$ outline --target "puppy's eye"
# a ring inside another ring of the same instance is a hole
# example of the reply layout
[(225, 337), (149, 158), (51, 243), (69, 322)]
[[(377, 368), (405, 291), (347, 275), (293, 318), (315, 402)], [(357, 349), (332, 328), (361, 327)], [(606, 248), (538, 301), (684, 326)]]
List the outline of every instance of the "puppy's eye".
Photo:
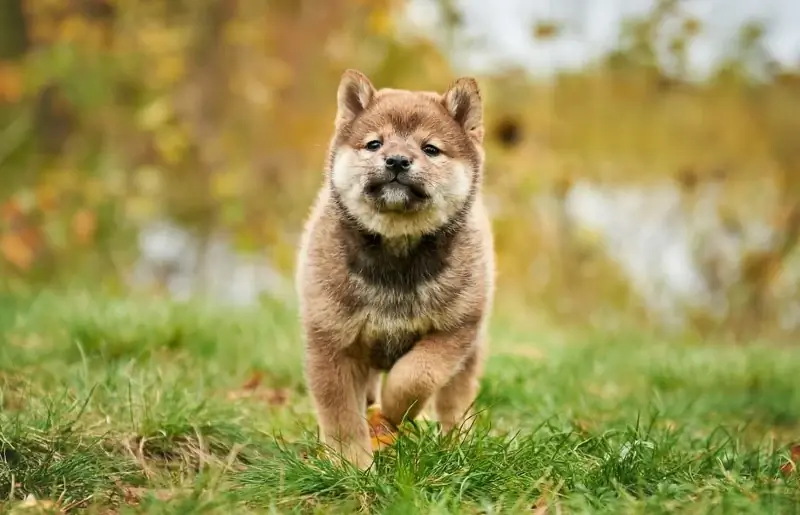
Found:
[(424, 146), (423, 145), (422, 149), (425, 154), (431, 157), (434, 157), (440, 154), (440, 149), (430, 144), (428, 144)]
[(379, 140), (373, 140), (368, 142), (365, 146), (366, 149), (370, 151), (376, 151), (381, 148), (382, 144)]

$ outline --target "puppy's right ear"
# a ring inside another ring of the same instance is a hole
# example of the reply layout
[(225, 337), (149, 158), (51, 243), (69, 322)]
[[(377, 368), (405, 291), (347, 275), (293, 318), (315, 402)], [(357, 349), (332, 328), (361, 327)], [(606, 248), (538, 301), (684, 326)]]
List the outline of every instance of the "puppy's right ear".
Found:
[(338, 88), (337, 97), (338, 105), (335, 125), (339, 127), (351, 122), (368, 107), (374, 98), (375, 94), (375, 88), (367, 77), (362, 73), (353, 69), (348, 69), (343, 74)]

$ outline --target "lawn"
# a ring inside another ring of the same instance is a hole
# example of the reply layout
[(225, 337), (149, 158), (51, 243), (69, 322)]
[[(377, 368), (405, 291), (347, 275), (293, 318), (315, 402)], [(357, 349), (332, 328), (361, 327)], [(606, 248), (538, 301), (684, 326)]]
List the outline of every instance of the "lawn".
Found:
[(794, 349), (758, 342), (746, 347), (694, 341), (666, 341), (637, 334), (593, 335), (574, 330), (519, 323), (498, 316), (493, 325), (490, 357), (478, 402), (479, 414), (461, 436), (446, 438), (427, 425), (402, 437), (390, 450), (380, 453), (368, 474), (333, 466), (318, 456), (313, 411), (302, 379), (302, 348), (293, 311), (269, 304), (248, 310), (74, 294), (41, 293), (34, 298), (0, 297), (0, 512), (22, 513), (22, 500), (32, 494), (43, 507), (48, 500), (73, 513), (281, 513), (286, 512), (465, 513), (800, 513), (800, 481), (790, 462), (790, 444), (800, 437), (800, 354)]

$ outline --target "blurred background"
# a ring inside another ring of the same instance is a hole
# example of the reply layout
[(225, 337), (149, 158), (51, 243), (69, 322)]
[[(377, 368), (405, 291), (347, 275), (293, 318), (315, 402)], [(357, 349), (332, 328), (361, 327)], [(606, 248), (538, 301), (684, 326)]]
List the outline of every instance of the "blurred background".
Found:
[(792, 337), (800, 324), (800, 81), (800, 5), (794, 0), (226, 0), (139, 2), (132, 0), (3, 0), (0, 4), (0, 287), (7, 291), (85, 286), (121, 294), (156, 295), (247, 305), (268, 297), (293, 304), (292, 275), (298, 235), (323, 175), (323, 160), (333, 125), (336, 86), (344, 68), (362, 69), (377, 86), (443, 90), (454, 77), (470, 74), (479, 78), (485, 100), (487, 139), (486, 195), (495, 227), (499, 267), (498, 309), (517, 318), (615, 331), (630, 327), (743, 339)]

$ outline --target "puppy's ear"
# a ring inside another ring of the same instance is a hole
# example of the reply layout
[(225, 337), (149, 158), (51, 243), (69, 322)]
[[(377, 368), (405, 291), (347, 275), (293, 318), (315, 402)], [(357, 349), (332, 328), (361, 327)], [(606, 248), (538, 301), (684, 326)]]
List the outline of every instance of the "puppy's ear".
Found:
[(367, 77), (362, 73), (353, 69), (348, 69), (343, 74), (338, 88), (337, 97), (338, 106), (335, 125), (340, 127), (351, 122), (369, 106), (373, 100), (375, 95), (375, 88)]
[(443, 95), (442, 100), (443, 105), (454, 119), (477, 144), (482, 144), (484, 136), (483, 115), (482, 101), (479, 87), (477, 81), (470, 77), (463, 77), (454, 81)]

